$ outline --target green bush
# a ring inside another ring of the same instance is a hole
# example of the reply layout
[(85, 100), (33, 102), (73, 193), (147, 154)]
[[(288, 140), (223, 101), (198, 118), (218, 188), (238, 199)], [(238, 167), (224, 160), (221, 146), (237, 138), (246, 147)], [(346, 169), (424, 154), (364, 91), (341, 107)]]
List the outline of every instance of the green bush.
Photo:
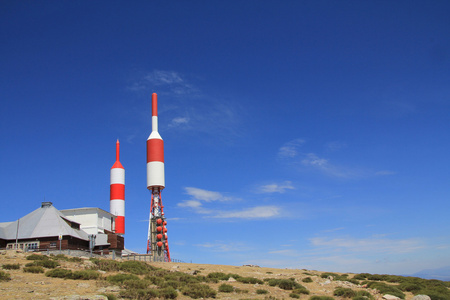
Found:
[(366, 285), (370, 288), (377, 289), (380, 293), (384, 294), (388, 294), (399, 297), (399, 298), (404, 299), (405, 299), (405, 295), (401, 290), (394, 286), (388, 285), (384, 283), (378, 282), (370, 282)]
[(100, 273), (94, 270), (82, 270), (78, 271), (74, 271), (70, 276), (71, 277), (66, 277), (68, 278), (76, 280), (90, 280), (97, 279), (100, 277)]
[(172, 287), (165, 287), (167, 288), (160, 289), (159, 292), (159, 297), (165, 299), (176, 299), (178, 296), (178, 292)]
[(163, 286), (165, 283), (166, 282), (165, 279), (158, 276), (153, 276), (147, 275), (143, 278), (146, 280), (147, 280), (153, 284), (159, 287)]
[(82, 261), (84, 260), (79, 257), (71, 257), (67, 259), (67, 261), (72, 262), (79, 262), (77, 263), (84, 262)]
[(48, 256), (35, 254), (32, 254), (28, 256), (25, 258), (28, 260), (48, 260), (49, 258)]
[(44, 273), (44, 269), (40, 266), (32, 266), (28, 267), (24, 267), (23, 270), (24, 272), (31, 273)]
[(11, 280), (11, 278), (10, 274), (4, 271), (1, 271), (0, 269), (0, 281), (7, 281)]
[(270, 278), (267, 282), (269, 286), (277, 286), (281, 280), (281, 279)]
[(218, 289), (219, 292), (230, 293), (234, 291), (234, 289), (232, 285), (227, 284), (223, 283), (225, 284), (221, 284)]
[(323, 273), (319, 276), (322, 278), (328, 278), (329, 276), (333, 276), (331, 277), (335, 278), (339, 277), (339, 275), (335, 273), (334, 273), (327, 272)]
[(118, 300), (117, 296), (111, 293), (104, 293), (100, 295), (106, 296), (108, 300)]
[(289, 297), (294, 298), (295, 298), (299, 299), (300, 297), (300, 295), (295, 293), (291, 293), (290, 292)]
[(2, 265), (2, 269), (9, 270), (15, 270), (20, 269), (20, 264), (18, 263), (14, 264), (6, 264)]
[(103, 270), (101, 271), (111, 272), (120, 271), (120, 262), (115, 261), (111, 260), (101, 259), (103, 260), (97, 259), (91, 259), (91, 261), (96, 265), (92, 266), (92, 269)]
[(150, 289), (137, 289), (135, 290), (131, 289), (129, 290), (121, 290), (119, 294), (120, 298), (134, 299), (141, 300), (154, 299), (159, 298), (159, 294), (158, 290)]
[(278, 285), (281, 289), (288, 290), (292, 290), (296, 288), (300, 288), (304, 287), (302, 286), (294, 281), (295, 280), (287, 279), (283, 279), (279, 281)]
[(302, 282), (309, 283), (314, 281), (310, 278), (312, 277), (305, 277), (307, 278), (304, 278), (303, 277)]
[(25, 267), (39, 266), (50, 269), (53, 269), (61, 265), (56, 261), (52, 260), (36, 260), (34, 261), (26, 264)]
[(296, 288), (293, 292), (293, 293), (300, 294), (304, 294), (308, 295), (310, 294), (309, 290), (308, 290), (304, 287), (300, 287), (302, 288)]
[(70, 270), (59, 268), (58, 269), (54, 269), (50, 270), (45, 273), (45, 276), (49, 277), (62, 278), (70, 278), (71, 274), (72, 276), (72, 271)]
[(151, 271), (156, 269), (144, 262), (136, 261), (124, 261), (119, 266), (122, 271), (138, 275), (148, 274)]
[(236, 278), (236, 281), (246, 284), (261, 284), (265, 283), (261, 280), (253, 277), (238, 277), (240, 278)]
[(188, 284), (187, 286), (183, 287), (181, 291), (183, 295), (185, 295), (195, 299), (200, 298), (215, 298), (217, 292), (207, 285), (198, 283), (194, 283), (192, 284)]
[(375, 299), (373, 295), (371, 295), (368, 291), (362, 290), (356, 292), (356, 296), (353, 297), (352, 300), (373, 300)]
[(333, 297), (325, 296), (313, 296), (308, 299), (310, 300), (334, 300), (334, 298)]
[(420, 284), (413, 283), (407, 282), (402, 282), (398, 287), (400, 290), (414, 293), (424, 288), (424, 285)]
[(222, 272), (212, 272), (207, 275), (208, 278), (215, 278), (219, 280), (228, 280), (230, 276), (229, 275)]
[(138, 276), (131, 274), (117, 274), (115, 275), (111, 275), (106, 278), (107, 281), (116, 284), (123, 284), (124, 281), (129, 280), (140, 280)]
[(256, 292), (256, 294), (268, 294), (268, 291), (264, 289), (257, 289)]
[(368, 273), (362, 273), (360, 274), (353, 275), (355, 276), (352, 278), (359, 280), (365, 280), (368, 276), (372, 275)]
[(357, 295), (355, 291), (349, 288), (337, 287), (334, 291), (333, 295), (342, 297), (349, 298), (353, 297)]

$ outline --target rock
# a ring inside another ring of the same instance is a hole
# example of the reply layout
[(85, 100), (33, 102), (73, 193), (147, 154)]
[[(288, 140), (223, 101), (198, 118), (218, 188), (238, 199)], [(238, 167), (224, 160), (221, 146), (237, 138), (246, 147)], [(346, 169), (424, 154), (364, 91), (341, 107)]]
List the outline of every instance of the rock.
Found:
[(187, 274), (192, 275), (196, 275), (201, 272), (198, 270), (194, 270), (192, 271), (191, 271)]
[(228, 282), (236, 282), (236, 279), (232, 277), (229, 277)]
[(385, 294), (382, 298), (382, 299), (389, 300), (401, 300), (401, 298), (388, 294)]
[(431, 300), (431, 298), (427, 295), (418, 295), (414, 296), (411, 300)]

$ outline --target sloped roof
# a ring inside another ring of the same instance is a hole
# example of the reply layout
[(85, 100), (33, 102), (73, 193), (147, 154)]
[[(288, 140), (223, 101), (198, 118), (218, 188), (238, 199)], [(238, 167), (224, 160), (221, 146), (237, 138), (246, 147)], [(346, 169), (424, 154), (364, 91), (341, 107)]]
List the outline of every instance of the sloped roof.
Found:
[(88, 240), (88, 234), (84, 231), (72, 228), (69, 224), (74, 223), (79, 224), (66, 217), (53, 206), (48, 204), (47, 206), (43, 206), (37, 209), (16, 221), (12, 222), (0, 223), (0, 238), (8, 240), (16, 239), (17, 230), (18, 228), (18, 239), (25, 239), (60, 236), (59, 235), (76, 237), (77, 239)]

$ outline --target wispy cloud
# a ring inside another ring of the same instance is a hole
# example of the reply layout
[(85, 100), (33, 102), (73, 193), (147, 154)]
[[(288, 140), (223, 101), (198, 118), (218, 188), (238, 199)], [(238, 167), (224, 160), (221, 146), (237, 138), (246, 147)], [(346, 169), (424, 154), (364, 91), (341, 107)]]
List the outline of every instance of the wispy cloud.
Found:
[(284, 181), (286, 182), (278, 183), (274, 183), (262, 185), (257, 187), (255, 191), (257, 193), (283, 193), (287, 191), (285, 190), (291, 190), (295, 189), (295, 188), (290, 181)]
[(278, 158), (304, 170), (311, 170), (320, 172), (328, 176), (340, 178), (359, 178), (366, 175), (364, 171), (351, 168), (332, 163), (327, 158), (321, 157), (315, 153), (302, 150), (305, 144), (304, 139), (295, 139), (286, 143), (279, 148), (278, 154)]
[(161, 127), (165, 128), (172, 131), (182, 131), (189, 135), (206, 136), (210, 142), (210, 136), (214, 136), (214, 142), (220, 140), (228, 143), (233, 142), (235, 138), (239, 137), (244, 133), (241, 125), (242, 119), (241, 115), (245, 110), (240, 107), (242, 103), (235, 101), (230, 105), (229, 99), (223, 99), (223, 95), (217, 96), (204, 93), (201, 87), (201, 83), (198, 77), (188, 75), (172, 70), (154, 70), (149, 72), (140, 72), (132, 79), (132, 83), (128, 85), (128, 89), (138, 95), (148, 97), (151, 92), (157, 92), (161, 99), (164, 99), (164, 105), (159, 106), (159, 113), (170, 117), (161, 118)]
[(299, 155), (299, 148), (306, 142), (302, 139), (295, 139), (293, 140), (288, 142), (281, 146), (278, 152), (278, 156), (281, 158), (293, 158)]
[(210, 191), (193, 187), (187, 187), (185, 188), (186, 194), (187, 194), (191, 196), (200, 201), (204, 201), (208, 202), (215, 201), (228, 201), (233, 199), (230, 197), (225, 196), (222, 194), (218, 192)]
[(220, 212), (212, 217), (217, 218), (229, 218), (248, 219), (252, 219), (271, 218), (279, 216), (281, 209), (275, 206), (259, 206), (236, 211)]
[(192, 199), (182, 201), (177, 205), (180, 207), (190, 208), (197, 213), (206, 215), (210, 218), (225, 219), (251, 219), (272, 218), (280, 215), (281, 208), (274, 206), (259, 206), (230, 211), (218, 209), (216, 204), (214, 209), (205, 207), (205, 203), (218, 202), (222, 202), (241, 201), (241, 199), (227, 196), (219, 192), (192, 187), (185, 187), (186, 194), (190, 195)]
[(211, 242), (206, 242), (202, 244), (196, 244), (195, 246), (208, 249), (208, 250), (216, 252), (236, 252), (249, 251), (250, 247), (240, 242), (229, 242), (219, 241), (218, 241)]
[(138, 79), (133, 82), (128, 88), (129, 90), (137, 92), (152, 90), (155, 90), (156, 88), (163, 93), (170, 93), (174, 95), (186, 95), (198, 92), (198, 90), (181, 74), (175, 71), (161, 70), (154, 70), (145, 74)]

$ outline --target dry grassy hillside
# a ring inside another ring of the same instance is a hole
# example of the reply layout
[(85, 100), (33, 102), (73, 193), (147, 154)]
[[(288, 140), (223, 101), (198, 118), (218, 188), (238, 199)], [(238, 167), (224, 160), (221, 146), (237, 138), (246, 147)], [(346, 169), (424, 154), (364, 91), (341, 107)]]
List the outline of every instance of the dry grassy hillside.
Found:
[(149, 264), (133, 261), (123, 262), (104, 259), (73, 258), (62, 255), (52, 256), (32, 255), (10, 250), (0, 252), (0, 263), (2, 269), (0, 277), (0, 299), (181, 299), (204, 298), (231, 299), (382, 299), (387, 288), (389, 292), (407, 300), (413, 298), (419, 291), (428, 293), (432, 300), (450, 299), (449, 282), (443, 282), (384, 275), (358, 274), (341, 274), (304, 270), (253, 267), (180, 263), (155, 263)]

